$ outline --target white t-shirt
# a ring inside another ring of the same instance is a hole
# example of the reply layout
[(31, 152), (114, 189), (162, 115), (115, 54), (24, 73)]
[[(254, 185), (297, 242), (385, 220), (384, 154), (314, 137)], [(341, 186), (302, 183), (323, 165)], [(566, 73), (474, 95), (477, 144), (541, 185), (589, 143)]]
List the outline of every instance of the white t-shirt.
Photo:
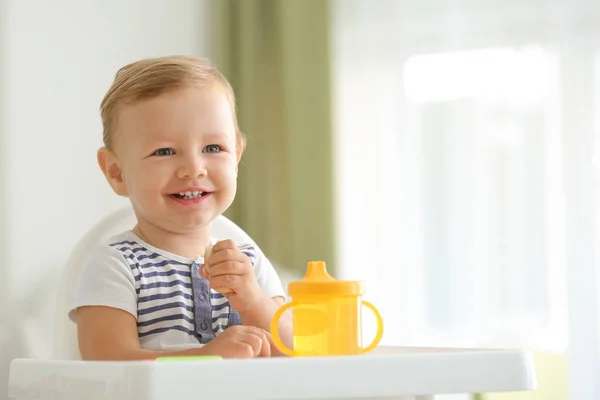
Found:
[[(201, 256), (192, 259), (179, 256), (154, 247), (142, 240), (130, 230), (109, 239), (107, 243), (96, 248), (85, 263), (75, 289), (69, 317), (76, 322), (76, 308), (83, 306), (107, 306), (123, 310), (136, 317), (141, 348), (159, 351), (172, 351), (204, 346), (207, 337), (213, 337), (223, 331), (231, 322), (231, 314), (236, 311), (230, 309), (227, 298), (207, 287), (206, 281), (197, 274), (197, 268), (205, 262)], [(251, 259), (257, 281), (269, 297), (286, 297), (281, 282), (272, 265), (260, 250), (251, 245), (240, 245), (240, 249)], [(202, 312), (209, 313), (206, 323), (198, 319)], [(200, 282), (207, 293), (195, 293)], [(203, 331), (207, 333), (202, 340)]]

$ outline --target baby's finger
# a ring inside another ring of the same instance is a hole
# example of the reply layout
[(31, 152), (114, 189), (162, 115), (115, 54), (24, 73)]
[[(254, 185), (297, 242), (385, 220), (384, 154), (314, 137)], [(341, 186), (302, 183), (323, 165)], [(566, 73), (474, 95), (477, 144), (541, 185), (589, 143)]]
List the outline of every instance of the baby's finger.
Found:
[(263, 338), (255, 332), (249, 331), (243, 335), (242, 341), (251, 347), (253, 352), (253, 356), (256, 357), (260, 356), (263, 352)]
[(215, 266), (222, 263), (229, 262), (234, 262), (245, 263), (250, 261), (247, 255), (238, 249), (235, 249), (225, 249), (218, 251), (213, 251), (209, 263), (211, 267)]
[(258, 356), (261, 357), (271, 357), (271, 343), (269, 339), (269, 335), (267, 332), (263, 331), (261, 337), (262, 341), (261, 344), (262, 346), (261, 351)]
[(267, 337), (267, 332), (259, 328), (253, 327), (248, 327), (253, 329), (247, 331), (248, 342), (247, 343), (252, 345), (252, 346), (255, 351), (255, 357), (271, 357), (271, 347), (269, 341)]
[(265, 330), (264, 333), (265, 337), (270, 345), (274, 348), (276, 348), (275, 344), (272, 337), (271, 333)]
[(252, 269), (251, 264), (249, 265), (242, 261), (232, 260), (227, 260), (222, 262), (211, 262), (210, 266), (209, 273), (212, 278), (223, 275), (241, 275), (248, 274)]
[(250, 283), (248, 277), (244, 275), (221, 275), (215, 277), (211, 275), (209, 286), (214, 289), (221, 288), (229, 288), (235, 292), (239, 292), (244, 290)]
[(232, 240), (228, 239), (226, 240), (222, 240), (218, 242), (213, 246), (212, 251), (214, 254), (218, 251), (229, 249), (238, 249), (238, 248), (237, 244)]

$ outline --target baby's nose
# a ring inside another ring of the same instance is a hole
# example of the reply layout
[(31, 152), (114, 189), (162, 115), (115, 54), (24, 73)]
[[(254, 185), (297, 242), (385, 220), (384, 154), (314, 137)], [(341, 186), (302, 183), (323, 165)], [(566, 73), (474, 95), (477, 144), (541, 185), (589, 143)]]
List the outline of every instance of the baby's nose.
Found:
[(201, 157), (186, 160), (184, 164), (178, 169), (178, 178), (194, 178), (200, 176), (206, 176), (206, 167)]

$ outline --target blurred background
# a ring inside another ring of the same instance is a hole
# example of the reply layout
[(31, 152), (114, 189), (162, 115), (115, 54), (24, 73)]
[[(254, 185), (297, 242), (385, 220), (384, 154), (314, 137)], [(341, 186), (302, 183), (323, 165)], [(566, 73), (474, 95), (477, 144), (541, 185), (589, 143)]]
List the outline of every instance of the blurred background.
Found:
[(0, 388), (5, 387), (10, 359), (17, 357), (48, 358), (52, 341), (55, 297), (61, 269), (78, 239), (103, 216), (128, 204), (113, 194), (96, 165), (95, 152), (102, 142), (98, 106), (118, 67), (140, 58), (173, 54), (207, 56), (227, 75), (236, 90), (241, 127), (249, 135), (248, 150), (240, 166), (240, 192), (228, 215), (253, 236), (287, 280), (300, 278), (308, 260), (324, 259), (337, 278), (365, 280), (368, 298), (380, 308), (386, 324), (384, 344), (415, 346), (515, 347), (534, 350), (540, 387), (537, 393), (474, 396), (480, 399), (600, 400), (600, 303), (598, 162), (600, 43), (600, 2), (593, 0), (59, 0), (0, 0), (0, 273)]

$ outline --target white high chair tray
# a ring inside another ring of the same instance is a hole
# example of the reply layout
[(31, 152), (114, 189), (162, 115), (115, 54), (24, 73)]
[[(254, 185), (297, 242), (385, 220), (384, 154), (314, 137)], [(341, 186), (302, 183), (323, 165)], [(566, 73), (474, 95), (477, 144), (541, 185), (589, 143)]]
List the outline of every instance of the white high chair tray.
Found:
[(506, 391), (526, 391), (535, 389), (536, 379), (532, 358), (528, 352), (513, 350), (468, 350), (397, 348), (380, 348), (369, 354), (361, 356), (309, 358), (285, 358), (175, 362), (95, 362), (18, 359), (11, 363), (9, 386), (9, 400), (62, 399), (161, 400), (165, 399), (196, 400), (200, 398), (281, 400), (288, 399), (302, 399), (383, 398), (458, 393), (486, 393)]

